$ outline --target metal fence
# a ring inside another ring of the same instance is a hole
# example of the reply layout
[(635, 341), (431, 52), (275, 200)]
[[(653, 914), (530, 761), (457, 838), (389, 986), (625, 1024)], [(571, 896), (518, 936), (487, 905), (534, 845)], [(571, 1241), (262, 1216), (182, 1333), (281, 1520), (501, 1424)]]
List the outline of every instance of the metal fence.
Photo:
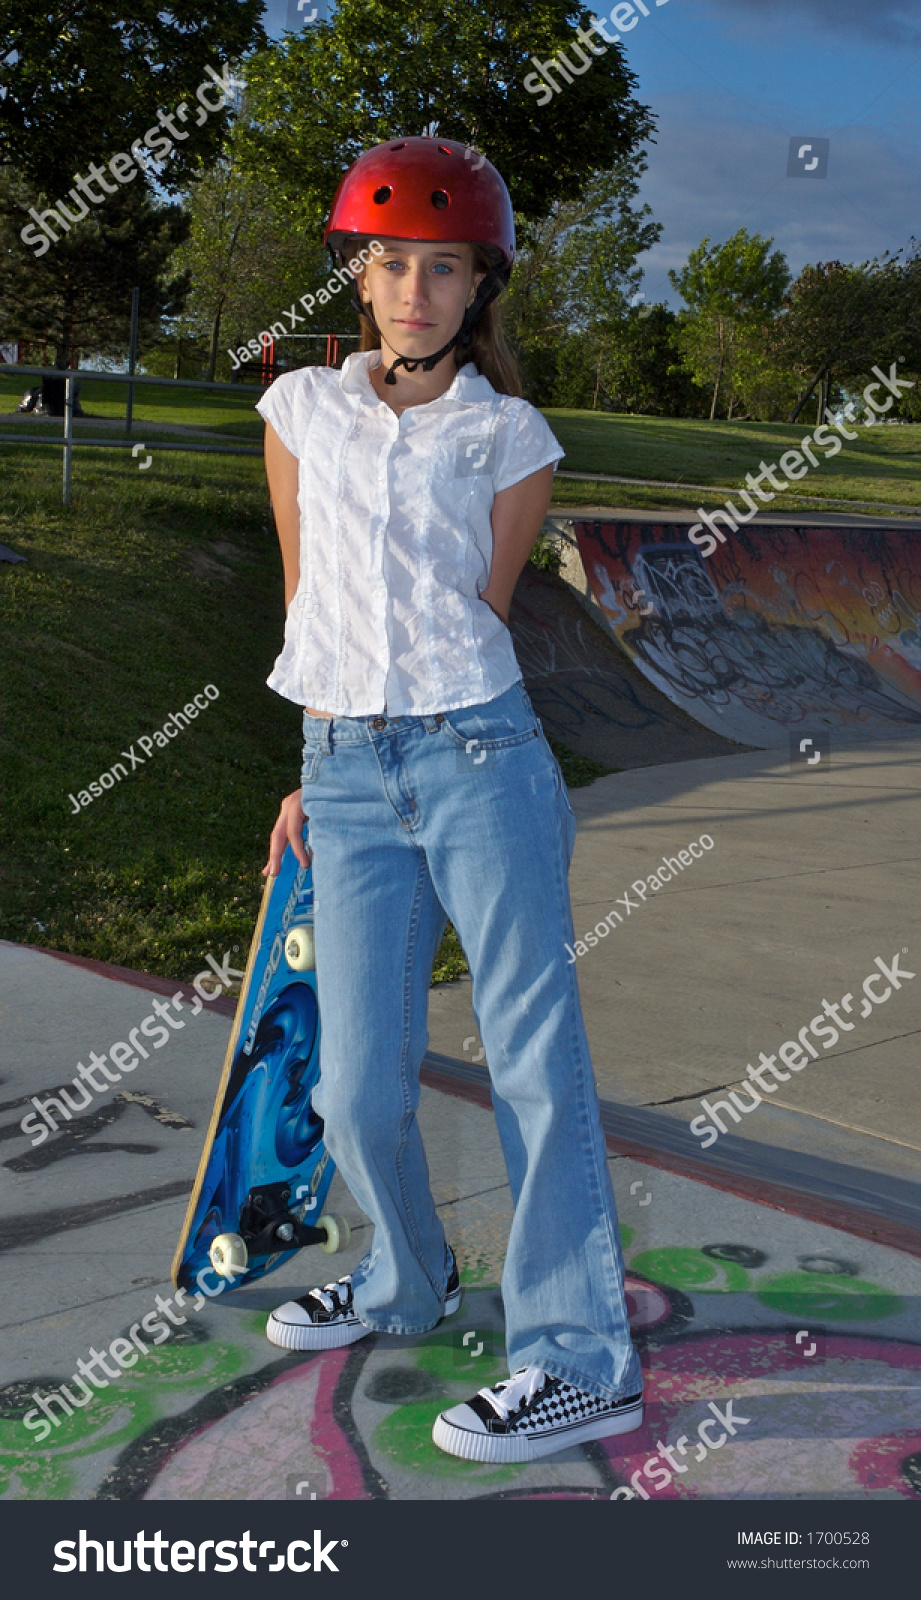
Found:
[[(128, 374), (0, 364), (0, 375), (39, 377), (53, 376), (65, 379), (65, 400), (63, 437), (63, 505), (70, 506), (73, 448), (138, 449), (130, 440), (75, 438), (73, 432), (75, 386), (79, 380), (127, 384), (129, 389), (126, 431), (130, 431), (130, 418), (133, 405), (133, 387), (138, 386), (154, 386), (203, 390), (240, 395), (241, 389), (251, 387), (237, 383), (224, 383), (190, 379), (140, 376)], [(260, 446), (224, 445), (186, 441), (146, 444), (141, 447), (149, 451), (211, 453), (215, 454), (261, 456), (263, 452)], [(0, 427), (0, 444), (36, 444), (58, 447), (56, 439), (17, 432), (7, 433)]]

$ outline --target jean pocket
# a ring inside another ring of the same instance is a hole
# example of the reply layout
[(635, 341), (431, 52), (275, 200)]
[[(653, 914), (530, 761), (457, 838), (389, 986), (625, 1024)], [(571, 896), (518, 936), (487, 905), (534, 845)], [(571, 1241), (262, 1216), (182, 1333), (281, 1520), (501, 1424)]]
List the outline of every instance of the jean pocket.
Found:
[(316, 782), (324, 756), (326, 752), (319, 743), (306, 742), (304, 747), (301, 774), (301, 787), (303, 788)]
[(465, 751), (493, 752), (516, 746), (541, 737), (541, 732), (533, 711), (514, 687), (492, 701), (444, 712), (442, 726), (457, 747)]

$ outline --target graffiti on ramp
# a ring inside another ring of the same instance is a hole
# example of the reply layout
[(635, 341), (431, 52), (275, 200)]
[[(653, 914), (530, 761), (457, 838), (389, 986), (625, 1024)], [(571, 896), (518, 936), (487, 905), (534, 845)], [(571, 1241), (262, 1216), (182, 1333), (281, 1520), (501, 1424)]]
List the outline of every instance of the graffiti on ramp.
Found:
[(921, 731), (921, 529), (756, 525), (740, 531), (707, 561), (687, 539), (685, 523), (576, 522), (575, 532), (589, 587), (620, 644), (650, 682), (703, 725), (738, 741), (770, 747), (785, 746), (789, 730), (821, 726), (857, 734)]

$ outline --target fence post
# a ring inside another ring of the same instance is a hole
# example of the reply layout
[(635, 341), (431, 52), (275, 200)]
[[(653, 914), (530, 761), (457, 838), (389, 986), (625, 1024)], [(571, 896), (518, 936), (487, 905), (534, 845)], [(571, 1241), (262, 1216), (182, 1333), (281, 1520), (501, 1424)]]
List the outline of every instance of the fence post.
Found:
[(126, 413), (126, 431), (129, 435), (132, 431), (134, 387), (129, 378), (134, 377), (137, 355), (140, 288), (136, 287), (132, 289), (131, 320), (129, 358), (129, 374), (128, 393)]
[(73, 436), (74, 394), (75, 379), (72, 373), (68, 372), (65, 379), (65, 408), (63, 474), (63, 505), (69, 508), (71, 501), (72, 452)]

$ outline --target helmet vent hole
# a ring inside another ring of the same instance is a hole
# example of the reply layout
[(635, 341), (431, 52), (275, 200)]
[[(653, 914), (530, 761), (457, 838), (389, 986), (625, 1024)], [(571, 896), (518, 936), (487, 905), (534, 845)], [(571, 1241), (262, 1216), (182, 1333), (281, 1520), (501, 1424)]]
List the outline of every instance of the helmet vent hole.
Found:
[(450, 156), (452, 152), (449, 147), (443, 145), (439, 145), (439, 150), (443, 153)]
[(393, 191), (389, 185), (383, 185), (376, 190), (373, 196), (374, 203), (378, 205), (384, 205), (391, 199)]
[(438, 189), (433, 192), (431, 196), (431, 201), (434, 207), (439, 210), (443, 210), (447, 209), (450, 203), (450, 199), (448, 193), (442, 189)]
[(404, 142), (400, 142), (390, 146), (390, 151), (397, 151), (401, 150), (405, 148), (405, 141)]

